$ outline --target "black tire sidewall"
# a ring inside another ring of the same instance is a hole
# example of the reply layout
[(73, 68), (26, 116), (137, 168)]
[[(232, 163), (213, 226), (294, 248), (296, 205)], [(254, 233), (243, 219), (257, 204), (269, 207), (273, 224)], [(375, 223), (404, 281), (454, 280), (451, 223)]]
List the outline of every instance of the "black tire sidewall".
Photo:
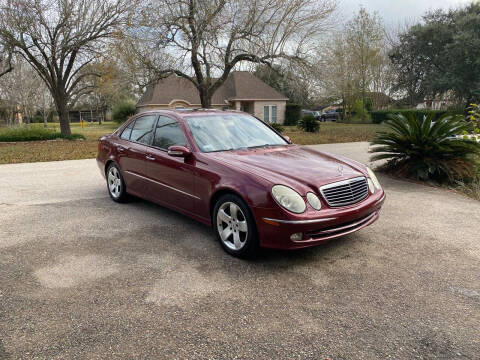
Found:
[[(107, 168), (106, 172), (106, 176), (107, 190), (112, 200), (116, 202), (121, 203), (126, 202), (127, 200), (126, 186), (124, 181), (123, 176), (119, 168), (116, 164), (112, 162)], [(109, 172), (112, 167), (115, 167), (119, 173), (122, 186), (121, 193), (119, 197), (114, 197), (111, 193), (108, 182), (108, 176)]]
[[(223, 249), (230, 254), (237, 257), (249, 257), (255, 254), (259, 248), (257, 230), (255, 221), (248, 206), (240, 197), (233, 194), (227, 194), (220, 197), (217, 201), (214, 208), (212, 222), (212, 226), (215, 234)], [(226, 202), (230, 202), (234, 203), (240, 207), (247, 221), (248, 233), (246, 243), (240, 250), (234, 250), (227, 247), (223, 242), (218, 231), (217, 222), (217, 214), (221, 205)]]

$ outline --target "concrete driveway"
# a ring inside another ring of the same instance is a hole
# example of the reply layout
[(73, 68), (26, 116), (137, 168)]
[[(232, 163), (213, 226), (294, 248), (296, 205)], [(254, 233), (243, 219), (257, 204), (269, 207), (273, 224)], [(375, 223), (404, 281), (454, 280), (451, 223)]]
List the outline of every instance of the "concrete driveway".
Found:
[[(258, 258), (248, 261), (232, 258), (223, 252), (208, 228), (164, 208), (142, 201), (121, 205), (110, 201), (94, 160), (72, 161), (0, 166), (0, 358), (71, 359), (142, 358), (207, 359), (480, 359), (480, 203), (453, 193), (380, 176), (388, 196), (380, 220), (372, 226), (326, 245), (296, 252), (264, 251)], [(320, 148), (366, 161), (367, 143), (322, 145)]]

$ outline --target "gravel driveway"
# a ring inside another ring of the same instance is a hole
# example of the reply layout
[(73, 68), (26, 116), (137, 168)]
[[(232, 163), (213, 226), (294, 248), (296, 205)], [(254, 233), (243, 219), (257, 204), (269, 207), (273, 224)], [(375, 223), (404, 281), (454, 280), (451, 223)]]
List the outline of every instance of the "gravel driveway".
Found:
[[(248, 261), (232, 258), (222, 251), (209, 228), (159, 206), (138, 200), (125, 205), (113, 203), (108, 197), (106, 187), (93, 160), (72, 161), (0, 166), (0, 358), (71, 359), (142, 358), (207, 359), (480, 359), (480, 203), (457, 194), (380, 176), (388, 196), (380, 220), (372, 226), (323, 246), (294, 252), (264, 251), (258, 258)], [(322, 149), (367, 161), (367, 143), (321, 145)]]

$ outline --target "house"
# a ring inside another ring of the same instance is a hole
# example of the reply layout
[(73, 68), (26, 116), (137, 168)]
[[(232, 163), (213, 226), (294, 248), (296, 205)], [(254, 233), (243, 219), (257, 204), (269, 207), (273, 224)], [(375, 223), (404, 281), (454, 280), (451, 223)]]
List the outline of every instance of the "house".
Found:
[(382, 92), (367, 92), (366, 97), (370, 102), (373, 110), (382, 110), (390, 108), (388, 107), (395, 104), (395, 100), (389, 96)]
[(19, 105), (10, 101), (0, 99), (0, 121), (8, 125), (17, 124), (23, 124), (24, 116)]
[(100, 122), (105, 121), (106, 113), (106, 109), (95, 109), (84, 107), (86, 108), (81, 108), (69, 111), (69, 120), (73, 123), (82, 121), (91, 122)]
[[(286, 105), (287, 98), (265, 83), (261, 80), (250, 73), (245, 71), (237, 71), (231, 73), (223, 85), (220, 86), (213, 96), (212, 101), (212, 108), (225, 110), (230, 109), (238, 110), (247, 112), (267, 122), (282, 124), (284, 122)], [(137, 112), (159, 109), (190, 108), (200, 108), (201, 104), (198, 92), (194, 85), (187, 79), (176, 76), (171, 76), (161, 80), (155, 85), (148, 88), (137, 104)]]
[(453, 100), (453, 94), (450, 92), (448, 92), (443, 94), (428, 98), (424, 98), (424, 101), (416, 105), (416, 109), (440, 110), (445, 110), (456, 104)]

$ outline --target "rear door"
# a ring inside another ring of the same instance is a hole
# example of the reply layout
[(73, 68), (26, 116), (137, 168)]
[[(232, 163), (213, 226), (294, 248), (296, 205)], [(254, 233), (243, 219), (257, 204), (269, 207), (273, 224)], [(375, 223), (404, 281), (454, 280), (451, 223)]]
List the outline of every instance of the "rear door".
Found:
[(195, 168), (193, 154), (188, 158), (173, 157), (168, 155), (168, 147), (175, 145), (179, 145), (189, 147), (183, 129), (175, 119), (166, 116), (160, 115), (154, 132), (154, 136), (152, 146), (147, 149), (147, 159), (149, 159), (147, 166), (148, 177), (152, 180), (149, 183), (149, 197), (160, 203), (172, 208), (192, 213), (194, 210), (195, 199), (199, 199), (194, 194), (194, 174)]
[(123, 131), (119, 138), (126, 141), (120, 141), (117, 145), (117, 151), (119, 160), (119, 164), (128, 190), (137, 194), (143, 197), (147, 187), (147, 182), (146, 178), (147, 164), (146, 154), (147, 146), (151, 143), (153, 136), (153, 128), (158, 115), (145, 115), (139, 117)]

